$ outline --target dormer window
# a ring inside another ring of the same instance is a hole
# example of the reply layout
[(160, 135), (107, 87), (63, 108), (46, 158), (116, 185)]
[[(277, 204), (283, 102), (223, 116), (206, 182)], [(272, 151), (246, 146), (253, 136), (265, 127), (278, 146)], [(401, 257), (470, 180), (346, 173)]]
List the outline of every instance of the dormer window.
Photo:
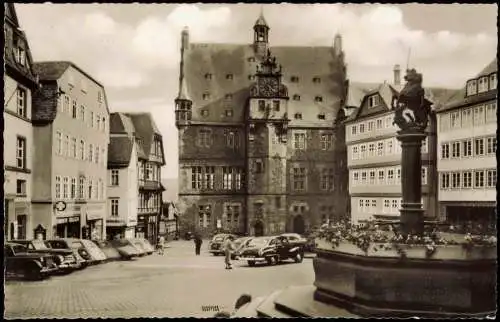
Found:
[(299, 77), (297, 76), (291, 76), (291, 79), (290, 79), (292, 83), (298, 83), (299, 81)]
[(233, 74), (227, 74), (226, 77), (227, 80), (233, 80)]
[(225, 96), (225, 100), (232, 100), (233, 96), (232, 94), (226, 94)]
[(323, 100), (322, 96), (316, 96), (314, 100), (316, 101), (314, 102), (322, 102)]
[(293, 97), (293, 100), (298, 101), (300, 101), (301, 98), (300, 95), (295, 94)]
[(475, 80), (470, 80), (467, 84), (467, 96), (473, 95), (477, 94), (477, 81)]
[(327, 119), (326, 118), (325, 113), (321, 113), (319, 114), (318, 115), (318, 119), (323, 120)]
[(19, 46), (16, 50), (16, 60), (20, 65), (25, 66), (26, 57), (25, 50), (25, 49)]
[(368, 107), (371, 108), (378, 106), (380, 104), (380, 100), (378, 95), (373, 95), (368, 98)]
[(248, 79), (251, 81), (255, 80), (255, 76), (253, 75), (248, 75)]
[(300, 113), (296, 113), (294, 116), (295, 119), (297, 119), (301, 120), (302, 118), (302, 114)]
[(497, 75), (498, 74), (494, 73), (489, 76), (489, 90), (493, 90), (497, 89)]
[(486, 76), (484, 77), (479, 78), (478, 83), (478, 93), (480, 93), (488, 91), (488, 77)]
[(255, 62), (255, 58), (253, 57), (249, 57), (248, 60), (248, 62)]
[(202, 98), (204, 99), (202, 100), (206, 100), (210, 99), (210, 93), (203, 93)]
[(201, 116), (205, 117), (209, 116), (209, 111), (207, 109), (203, 109), (202, 111), (201, 109)]
[(210, 80), (212, 79), (212, 74), (208, 73), (205, 74), (205, 79)]
[(321, 78), (317, 77), (314, 77), (313, 79), (313, 83), (319, 84), (320, 82), (321, 84)]

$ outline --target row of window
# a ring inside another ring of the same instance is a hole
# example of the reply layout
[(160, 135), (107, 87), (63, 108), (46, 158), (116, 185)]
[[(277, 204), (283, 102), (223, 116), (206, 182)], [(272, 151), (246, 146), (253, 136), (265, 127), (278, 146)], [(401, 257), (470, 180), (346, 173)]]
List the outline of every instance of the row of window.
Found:
[(497, 87), (497, 79), (496, 72), (489, 74), (476, 79), (469, 80), (467, 83), (467, 96), (475, 95), (481, 93), (491, 90), (495, 90)]
[[(397, 185), (401, 184), (401, 167), (387, 167), (383, 168), (371, 169), (359, 171), (352, 171), (352, 186), (365, 185)], [(421, 173), (422, 183), (423, 185), (427, 184), (427, 167), (421, 167)]]
[(88, 146), (82, 138), (78, 141), (76, 137), (72, 137), (68, 135), (63, 135), (61, 131), (56, 131), (56, 155), (67, 157), (79, 160), (88, 161), (92, 163), (101, 164), (105, 166), (107, 161), (105, 148), (89, 143)]
[[(401, 198), (390, 198), (388, 199), (383, 199), (382, 208), (382, 213), (393, 214), (398, 214), (400, 211), (402, 200)], [(378, 199), (358, 199), (358, 212), (367, 213), (376, 213), (378, 210)]]
[(59, 108), (60, 112), (70, 116), (74, 119), (78, 119), (83, 122), (87, 122), (86, 124), (92, 128), (95, 128), (100, 131), (106, 132), (106, 117), (100, 115), (89, 110), (86, 116), (86, 109), (84, 105), (80, 105), (79, 108), (76, 100), (71, 101), (70, 96), (64, 95), (63, 102), (59, 101)]
[[(207, 166), (203, 167), (199, 166), (191, 167), (191, 185), (192, 189), (215, 190), (215, 166)], [(231, 190), (233, 189), (238, 190), (242, 189), (243, 185), (244, 175), (244, 168), (223, 167), (223, 190)]]
[[(299, 150), (306, 150), (307, 146), (306, 133), (294, 133), (293, 138), (294, 138), (293, 145), (294, 149)], [(320, 134), (320, 146), (321, 150), (331, 150), (333, 146), (333, 138), (334, 140), (333, 134), (329, 133), (324, 133)]]
[[(384, 128), (388, 129), (389, 128), (394, 128), (393, 121), (393, 114), (385, 117), (367, 121), (354, 124), (350, 126), (350, 130), (351, 136), (354, 136), (360, 134), (368, 133), (372, 132), (376, 130), (380, 130)], [(377, 95), (373, 97), (378, 97)]]
[(496, 154), (497, 142), (496, 137), (492, 136), (491, 137), (473, 138), (457, 141), (451, 142), (441, 143), (441, 159), (451, 159), (466, 158), (476, 156), (492, 155)]
[[(202, 95), (202, 99), (206, 101), (211, 99), (211, 94), (208, 92), (204, 92)], [(225, 101), (229, 102), (232, 101), (233, 97), (233, 94), (226, 94), (224, 97)], [(323, 96), (319, 95), (317, 95), (314, 97), (314, 101), (317, 102), (323, 102)], [(298, 94), (294, 94), (291, 98), (295, 101), (301, 101), (301, 96)], [(208, 116), (208, 114), (206, 115), (201, 114), (204, 116)]]
[(454, 189), (488, 188), (495, 188), (497, 179), (497, 173), (496, 169), (490, 169), (486, 170), (476, 170), (456, 172), (440, 172), (440, 186), (441, 190)]
[[(351, 160), (362, 160), (377, 157), (392, 155), (396, 155), (401, 154), (401, 150), (402, 151), (400, 142), (396, 138), (392, 138), (368, 143), (358, 144), (351, 146)], [(421, 153), (428, 153), (428, 138), (422, 141)]]
[[(298, 76), (292, 76), (291, 75), (290, 80), (292, 83), (298, 83), (300, 79), (299, 78)], [(312, 82), (316, 84), (320, 84), (321, 82), (321, 78), (319, 77), (313, 77), (312, 80)], [(232, 80), (234, 79), (234, 75), (229, 73), (225, 75), (225, 79), (228, 80)], [(213, 78), (213, 74), (209, 73), (207, 73), (203, 76), (208, 80), (212, 80)], [(255, 79), (255, 75), (248, 75), (248, 79), (250, 80), (254, 80)], [(250, 58), (249, 58), (249, 62), (251, 61), (250, 59), (255, 59), (252, 57)]]
[(77, 199), (102, 200), (105, 198), (104, 195), (105, 190), (104, 183), (102, 179), (95, 180), (87, 178), (83, 176), (75, 177), (67, 177), (55, 176), (55, 199), (72, 200)]
[(149, 162), (139, 162), (138, 165), (138, 180), (141, 181), (160, 181), (161, 175), (161, 167), (157, 163)]
[(439, 131), (443, 132), (456, 129), (465, 128), (470, 128), (476, 126), (482, 126), (489, 123), (496, 123), (497, 119), (496, 115), (497, 113), (497, 105), (496, 101), (491, 103), (483, 104), (470, 108), (460, 109), (462, 110), (443, 113), (439, 117), (440, 127)]
[[(199, 129), (197, 137), (197, 147), (205, 147), (210, 148), (213, 144), (213, 135), (212, 130), (208, 129)], [(226, 147), (237, 149), (240, 147), (240, 137), (238, 133), (239, 132), (227, 130), (224, 133)]]
[[(237, 203), (233, 203), (231, 204), (225, 204), (224, 209), (221, 221), (215, 224), (221, 226), (216, 228), (230, 229), (236, 229), (239, 225), (239, 221), (241, 217), (241, 204)], [(198, 205), (198, 227), (203, 228), (208, 228), (212, 226), (212, 205)]]
[(139, 195), (138, 202), (138, 206), (139, 210), (150, 212), (152, 211), (159, 210), (161, 203), (160, 204), (161, 197), (160, 199), (160, 194), (157, 193), (149, 194), (140, 193)]

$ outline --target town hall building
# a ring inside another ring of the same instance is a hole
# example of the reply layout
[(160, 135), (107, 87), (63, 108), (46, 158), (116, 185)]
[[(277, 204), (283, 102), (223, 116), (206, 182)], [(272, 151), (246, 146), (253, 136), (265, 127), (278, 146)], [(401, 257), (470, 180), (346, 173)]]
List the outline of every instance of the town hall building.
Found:
[(333, 46), (300, 47), (284, 46), (274, 47), (269, 44), (269, 27), (261, 13), (253, 28), (254, 38), (251, 44), (190, 43), (188, 29), (182, 30), (179, 93), (176, 101), (176, 123), (179, 135), (179, 196), (178, 209), (181, 214), (180, 229), (208, 234), (218, 229), (254, 235), (269, 235), (287, 232), (301, 233), (313, 227), (348, 215), (349, 200), (347, 184), (348, 178), (343, 122), (345, 117), (343, 108), (347, 90), (346, 70), (340, 34), (335, 36)]

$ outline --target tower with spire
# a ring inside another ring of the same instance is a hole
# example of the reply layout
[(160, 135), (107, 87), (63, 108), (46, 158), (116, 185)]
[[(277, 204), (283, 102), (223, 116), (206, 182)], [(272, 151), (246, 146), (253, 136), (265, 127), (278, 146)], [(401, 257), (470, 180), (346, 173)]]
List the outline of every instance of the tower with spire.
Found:
[(264, 58), (266, 56), (269, 45), (269, 31), (270, 29), (265, 19), (263, 13), (262, 8), (259, 17), (255, 23), (253, 28), (254, 30), (254, 51), (256, 56), (260, 59)]
[(185, 53), (188, 49), (189, 45), (189, 31), (187, 27), (184, 27), (181, 34), (181, 59), (179, 77), (179, 90), (178, 95), (175, 102), (176, 126), (179, 128), (188, 124), (191, 119), (192, 113), (192, 101), (189, 96), (185, 77), (184, 72), (184, 65)]

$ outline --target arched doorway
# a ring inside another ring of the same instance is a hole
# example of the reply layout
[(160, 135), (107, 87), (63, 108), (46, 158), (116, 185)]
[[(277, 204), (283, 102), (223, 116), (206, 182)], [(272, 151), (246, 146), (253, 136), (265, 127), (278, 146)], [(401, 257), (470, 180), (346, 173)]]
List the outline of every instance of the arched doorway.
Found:
[(305, 224), (302, 215), (296, 215), (293, 220), (293, 232), (299, 234), (303, 234), (305, 231)]
[(264, 235), (264, 226), (262, 222), (261, 221), (257, 221), (254, 225), (254, 233), (256, 237), (259, 237)]

